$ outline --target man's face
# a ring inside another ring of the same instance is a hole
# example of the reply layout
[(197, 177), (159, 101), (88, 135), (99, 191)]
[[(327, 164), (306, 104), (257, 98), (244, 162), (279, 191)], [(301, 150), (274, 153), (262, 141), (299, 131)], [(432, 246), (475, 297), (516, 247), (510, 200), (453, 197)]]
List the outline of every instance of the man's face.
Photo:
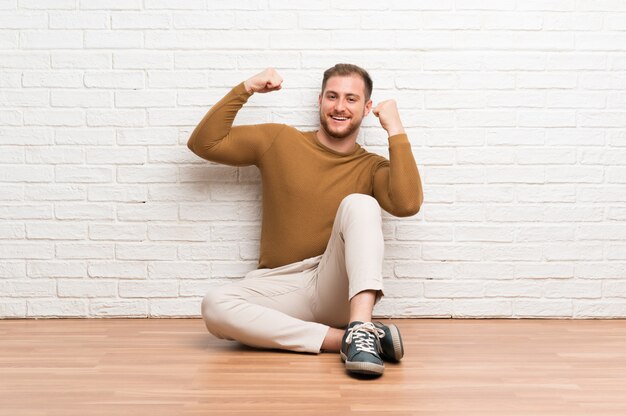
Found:
[(321, 126), (329, 137), (337, 139), (343, 139), (358, 131), (363, 118), (368, 114), (371, 108), (372, 104), (371, 100), (366, 100), (365, 95), (365, 84), (361, 77), (357, 75), (352, 75), (348, 76), (334, 76), (328, 79), (323, 92), (319, 95), (320, 117), (320, 122)]

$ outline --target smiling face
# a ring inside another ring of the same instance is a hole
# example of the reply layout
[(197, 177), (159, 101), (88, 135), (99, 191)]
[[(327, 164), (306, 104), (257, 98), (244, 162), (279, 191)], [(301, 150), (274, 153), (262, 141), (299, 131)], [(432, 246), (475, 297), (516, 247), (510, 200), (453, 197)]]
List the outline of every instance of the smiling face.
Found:
[(320, 115), (320, 124), (322, 132), (329, 140), (336, 140), (353, 139), (355, 142), (358, 130), (364, 117), (368, 114), (373, 103), (365, 97), (365, 84), (362, 78), (357, 75), (351, 75), (349, 76), (333, 76), (328, 79), (324, 89), (319, 97)]

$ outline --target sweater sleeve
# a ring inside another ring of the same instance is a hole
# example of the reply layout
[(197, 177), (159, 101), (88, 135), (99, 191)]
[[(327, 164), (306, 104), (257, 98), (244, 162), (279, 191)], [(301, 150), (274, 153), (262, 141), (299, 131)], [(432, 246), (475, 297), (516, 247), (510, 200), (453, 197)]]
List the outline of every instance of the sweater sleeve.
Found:
[(400, 134), (389, 137), (389, 161), (378, 162), (373, 175), (373, 195), (384, 210), (395, 216), (402, 217), (414, 215), (418, 212), (423, 201), (423, 193), (420, 175), (413, 156), (409, 140), (406, 134)]
[(188, 141), (187, 145), (190, 150), (201, 158), (219, 163), (236, 166), (244, 166), (257, 164), (266, 150), (270, 147), (275, 138), (284, 126), (272, 123), (240, 126), (232, 126), (236, 115), (251, 95), (245, 88), (243, 81), (236, 86), (225, 96), (212, 107), (195, 128)]

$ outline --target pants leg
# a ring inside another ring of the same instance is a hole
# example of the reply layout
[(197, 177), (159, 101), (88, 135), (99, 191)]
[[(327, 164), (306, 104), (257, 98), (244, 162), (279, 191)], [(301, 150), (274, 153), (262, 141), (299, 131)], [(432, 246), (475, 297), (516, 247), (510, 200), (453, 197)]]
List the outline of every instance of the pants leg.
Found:
[(358, 293), (365, 290), (378, 290), (377, 301), (383, 296), (382, 264), (384, 257), (384, 240), (382, 232), (382, 222), (380, 205), (373, 197), (362, 194), (351, 194), (342, 201), (337, 213), (328, 245), (316, 271), (314, 302), (313, 312), (318, 322), (334, 327), (344, 327), (349, 323), (350, 305), (349, 301)]
[(313, 284), (314, 271), (319, 259), (314, 258), (273, 269), (255, 270), (247, 274), (244, 279), (227, 285), (215, 288), (208, 292), (202, 303), (202, 314), (207, 330), (219, 338), (236, 340), (250, 346), (264, 348), (275, 348), (303, 352), (319, 353), (324, 338), (328, 330), (327, 326), (315, 322), (310, 307), (311, 301), (308, 287)]
[(338, 210), (327, 249), (323, 255), (273, 269), (254, 270), (240, 281), (211, 290), (202, 301), (202, 314), (208, 331), (221, 338), (234, 339), (251, 346), (266, 348), (277, 348), (295, 351), (318, 353), (330, 326), (339, 327), (347, 325), (349, 320), (349, 300), (360, 291), (371, 289), (379, 291), (379, 299), (382, 294), (382, 265), (384, 250), (380, 208), (375, 198), (360, 194), (353, 194), (343, 199)]

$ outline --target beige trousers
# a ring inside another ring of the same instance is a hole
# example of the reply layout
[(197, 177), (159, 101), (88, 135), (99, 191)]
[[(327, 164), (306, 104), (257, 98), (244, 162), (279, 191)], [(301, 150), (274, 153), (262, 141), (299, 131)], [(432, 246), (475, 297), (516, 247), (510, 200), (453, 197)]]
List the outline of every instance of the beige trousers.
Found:
[(384, 253), (384, 242), (382, 232), (381, 210), (375, 198), (362, 194), (351, 194), (342, 201), (338, 209), (329, 241), (324, 254), (272, 269), (257, 269), (246, 274), (245, 278), (210, 290), (202, 301), (202, 316), (209, 332), (220, 338), (235, 340), (253, 347), (283, 349), (302, 352), (318, 353), (330, 327), (340, 328), (348, 325), (350, 316), (350, 298), (364, 290), (378, 290), (377, 302), (382, 295), (382, 265)]

